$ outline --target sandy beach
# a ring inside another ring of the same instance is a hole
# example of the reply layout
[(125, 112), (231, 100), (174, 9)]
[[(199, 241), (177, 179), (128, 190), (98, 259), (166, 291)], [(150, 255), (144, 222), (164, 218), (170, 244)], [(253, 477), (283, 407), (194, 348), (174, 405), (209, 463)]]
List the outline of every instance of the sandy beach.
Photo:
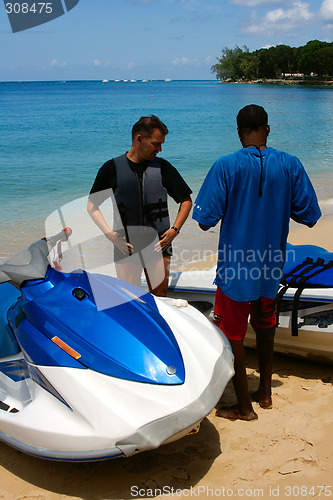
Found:
[[(45, 461), (24, 455), (4, 444), (0, 444), (0, 498), (30, 500), (76, 499), (95, 500), (163, 497), (221, 498), (307, 498), (328, 497), (333, 495), (332, 411), (333, 403), (333, 367), (276, 355), (274, 362), (273, 385), (273, 409), (265, 410), (254, 403), (259, 420), (250, 422), (223, 420), (215, 416), (215, 410), (202, 422), (200, 432), (164, 447), (129, 458), (96, 463), (58, 463)], [(324, 247), (333, 252), (333, 218), (324, 216), (312, 230), (292, 225), (289, 241), (294, 244), (312, 243)], [(258, 385), (258, 375), (255, 351), (248, 350), (247, 357), (249, 386), (253, 391)], [(229, 383), (218, 405), (234, 403), (234, 394)]]

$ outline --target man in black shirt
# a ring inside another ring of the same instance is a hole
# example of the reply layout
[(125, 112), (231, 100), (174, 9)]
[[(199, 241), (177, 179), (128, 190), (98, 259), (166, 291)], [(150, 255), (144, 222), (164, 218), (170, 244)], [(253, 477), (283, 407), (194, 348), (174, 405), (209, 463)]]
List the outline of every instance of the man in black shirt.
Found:
[[(140, 286), (142, 269), (144, 269), (150, 292), (160, 296), (166, 296), (168, 283), (170, 260), (172, 253), (172, 241), (176, 237), (187, 218), (192, 206), (191, 195), (192, 191), (175, 168), (163, 158), (157, 158), (157, 154), (162, 151), (162, 145), (168, 132), (167, 128), (156, 116), (143, 117), (132, 127), (132, 145), (130, 150), (125, 154), (107, 161), (99, 170), (89, 196), (87, 211), (104, 234), (114, 244), (114, 254), (117, 276), (121, 279)], [(114, 203), (120, 216), (114, 216), (113, 229), (110, 228), (99, 207), (110, 195), (112, 189)], [(174, 224), (170, 228), (170, 224), (167, 201), (169, 195), (180, 205)], [(157, 235), (159, 241), (148, 254), (143, 250), (150, 246)], [(163, 278), (156, 284), (156, 276), (161, 276), (161, 266)], [(163, 259), (159, 258), (162, 250)], [(139, 260), (130, 256), (138, 256)]]

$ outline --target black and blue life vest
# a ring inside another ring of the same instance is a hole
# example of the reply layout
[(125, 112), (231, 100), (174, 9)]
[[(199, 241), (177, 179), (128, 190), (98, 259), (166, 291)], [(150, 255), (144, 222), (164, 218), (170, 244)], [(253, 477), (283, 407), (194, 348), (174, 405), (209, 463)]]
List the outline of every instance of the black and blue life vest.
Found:
[(143, 174), (142, 179), (130, 167), (126, 154), (124, 154), (114, 159), (117, 178), (117, 187), (114, 193), (122, 224), (125, 228), (131, 226), (152, 227), (160, 234), (164, 233), (170, 226), (170, 222), (167, 201), (167, 191), (162, 184), (161, 165), (161, 158), (156, 158), (150, 162)]

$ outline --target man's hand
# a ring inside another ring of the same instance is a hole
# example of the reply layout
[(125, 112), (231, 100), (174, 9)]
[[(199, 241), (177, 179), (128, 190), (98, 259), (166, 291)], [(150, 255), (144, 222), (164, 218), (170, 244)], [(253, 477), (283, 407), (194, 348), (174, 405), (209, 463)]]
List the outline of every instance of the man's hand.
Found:
[(125, 237), (119, 237), (118, 233), (115, 231), (111, 231), (105, 234), (105, 236), (125, 255), (131, 255), (133, 251), (133, 245), (132, 245), (126, 241)]
[(160, 241), (155, 245), (155, 251), (159, 252), (162, 251), (166, 250), (166, 249), (171, 243), (177, 235), (177, 233), (174, 229), (170, 228), (162, 234)]

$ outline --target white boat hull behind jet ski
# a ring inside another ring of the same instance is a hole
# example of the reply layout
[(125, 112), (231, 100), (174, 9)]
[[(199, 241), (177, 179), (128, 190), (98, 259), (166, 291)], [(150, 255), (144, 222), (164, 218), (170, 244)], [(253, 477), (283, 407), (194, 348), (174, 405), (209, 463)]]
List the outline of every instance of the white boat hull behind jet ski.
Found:
[[(297, 312), (298, 336), (292, 336), (292, 313), (296, 288), (289, 287), (283, 296), (280, 307), (279, 322), (275, 337), (275, 351), (284, 354), (288, 354), (331, 364), (333, 363), (333, 282), (331, 287), (327, 286), (318, 288), (305, 288), (301, 294)], [(170, 278), (168, 296), (175, 298), (181, 298), (196, 307), (212, 320), (214, 306), (216, 287), (213, 283), (216, 275), (216, 265), (207, 271), (186, 271), (173, 274)], [(249, 347), (256, 347), (255, 333), (250, 324), (243, 344)], [(310, 252), (318, 248), (318, 252), (325, 251), (319, 247), (311, 247)], [(299, 248), (304, 254), (304, 248), (309, 246), (303, 246)]]
[[(154, 297), (133, 286), (114, 278), (98, 275), (93, 276), (95, 283), (100, 281), (103, 291), (111, 297), (128, 296), (127, 302), (104, 310), (97, 310), (86, 271), (67, 274), (45, 267), (46, 276), (24, 278), (18, 283), (16, 268), (21, 267), (27, 256), (26, 251), (22, 258), (12, 259), (0, 267), (0, 350), (0, 440), (26, 453), (47, 459), (87, 461), (129, 456), (161, 445), (195, 431), (202, 419), (212, 411), (233, 373), (233, 356), (228, 342), (215, 326), (192, 306), (175, 307), (172, 299)], [(45, 241), (37, 243), (37, 252), (47, 254)], [(32, 245), (29, 253), (34, 254), (36, 247)], [(16, 281), (21, 291), (11, 284)]]

